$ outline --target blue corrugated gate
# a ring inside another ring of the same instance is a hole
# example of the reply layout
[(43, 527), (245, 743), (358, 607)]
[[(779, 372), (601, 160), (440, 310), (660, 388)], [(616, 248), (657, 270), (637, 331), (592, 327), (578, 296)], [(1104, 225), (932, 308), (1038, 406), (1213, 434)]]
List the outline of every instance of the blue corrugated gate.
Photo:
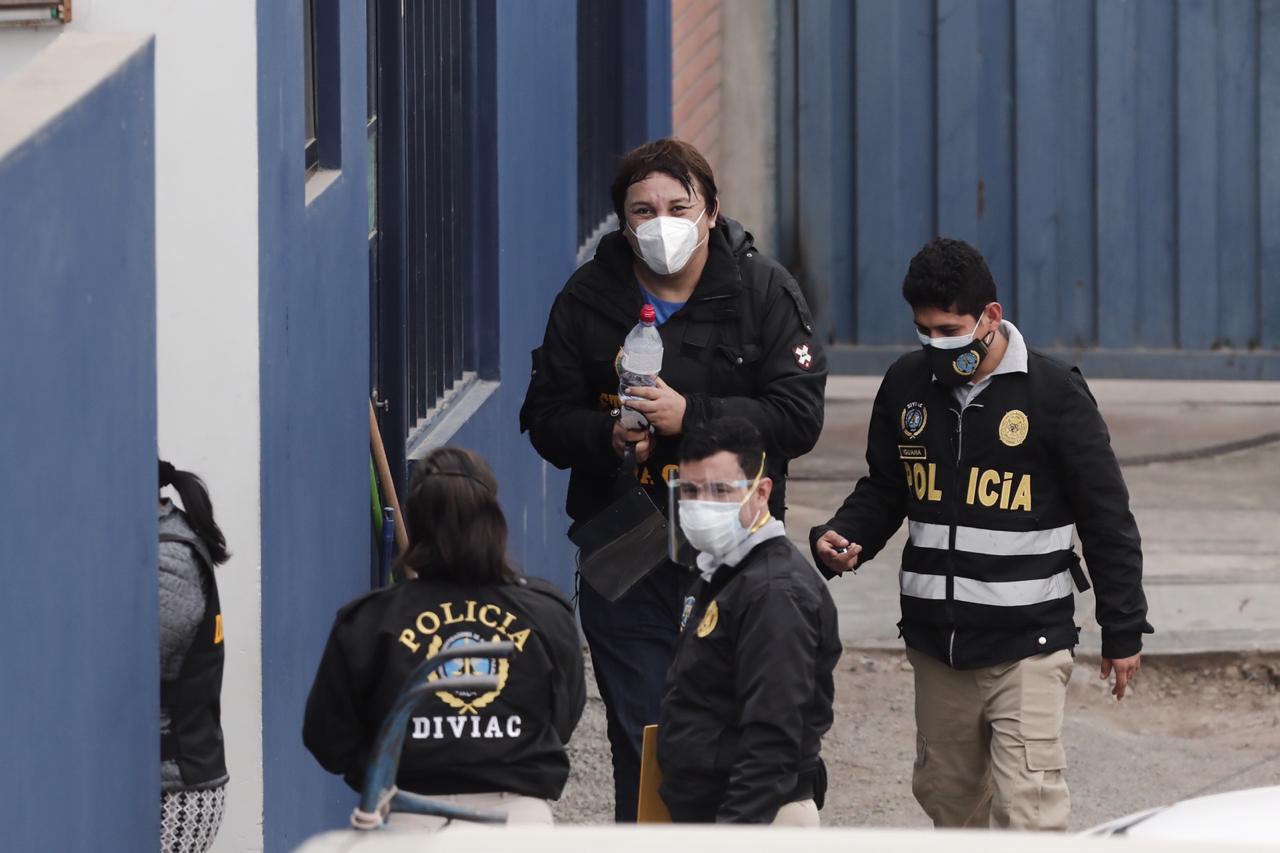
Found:
[(783, 1), (780, 24), (780, 115), (779, 161), (783, 216), (794, 210), (780, 249), (800, 269), (832, 341), (837, 368), (877, 371), (912, 338), (898, 287), (911, 255), (935, 233), (959, 237), (978, 245), (991, 265), (1008, 315), (1037, 346), (1070, 354), (1096, 375), (1280, 377), (1280, 3), (1275, 0), (1017, 0)]

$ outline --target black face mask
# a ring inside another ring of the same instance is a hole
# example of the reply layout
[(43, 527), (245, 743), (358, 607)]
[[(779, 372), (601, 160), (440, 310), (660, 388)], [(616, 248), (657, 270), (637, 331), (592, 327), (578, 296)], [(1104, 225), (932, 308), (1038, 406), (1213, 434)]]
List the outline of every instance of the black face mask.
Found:
[(980, 317), (971, 333), (966, 335), (947, 338), (930, 338), (917, 332), (917, 336), (926, 351), (933, 374), (937, 380), (949, 387), (958, 387), (972, 381), (987, 353), (995, 333), (994, 329), (982, 339), (975, 339), (974, 334), (981, 321)]

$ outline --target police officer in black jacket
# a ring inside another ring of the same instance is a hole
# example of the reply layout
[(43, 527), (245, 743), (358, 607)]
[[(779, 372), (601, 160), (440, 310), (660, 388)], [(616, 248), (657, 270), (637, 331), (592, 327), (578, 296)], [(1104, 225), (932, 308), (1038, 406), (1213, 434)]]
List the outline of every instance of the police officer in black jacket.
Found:
[(1061, 729), (1075, 643), (1073, 585), (1086, 590), (1088, 581), (1073, 548), (1073, 530), (1079, 533), (1095, 589), (1103, 640), (1102, 678), (1115, 673), (1114, 693), (1119, 699), (1140, 665), (1141, 635), (1153, 631), (1146, 619), (1140, 542), (1125, 484), (1096, 404), (1079, 371), (1028, 349), (1017, 327), (1003, 318), (992, 277), (979, 252), (962, 241), (939, 238), (928, 243), (912, 260), (903, 287), (923, 347), (899, 360), (888, 370), (873, 406), (867, 449), (868, 472), (827, 525), (813, 528), (811, 542), (817, 564), (834, 576), (871, 560), (906, 518), (910, 530), (900, 569), (901, 631), (915, 672), (918, 743), (913, 787), (917, 798), (938, 826), (989, 826), (1028, 829), (1065, 829), (1069, 810)]
[[(343, 776), (352, 788), (361, 790), (380, 726), (403, 688), (407, 677), (427, 656), (462, 645), (503, 640), (515, 644), (511, 659), (466, 658), (445, 663), (432, 679), (468, 673), (497, 676), (497, 689), (483, 693), (440, 690), (422, 701), (409, 723), (396, 783), (403, 790), (450, 799), (455, 804), (505, 813), (510, 823), (552, 823), (548, 800), (559, 799), (570, 769), (565, 748), (585, 704), (584, 664), (571, 606), (550, 583), (516, 574), (506, 560), (507, 527), (497, 500), (497, 482), (485, 462), (471, 451), (451, 447), (435, 450), (418, 464), (405, 510), (410, 542), (402, 562), (416, 577), (358, 598), (338, 612), (306, 706), (303, 741), (325, 769)], [(441, 819), (392, 814), (391, 821), (433, 828)]]
[[(638, 478), (660, 507), (666, 504), (665, 482), (674, 475), (679, 437), (689, 427), (723, 414), (749, 418), (761, 430), (768, 452), (768, 476), (775, 482), (769, 509), (777, 519), (783, 516), (787, 462), (811, 450), (822, 429), (826, 363), (806, 304), (795, 281), (781, 266), (759, 253), (742, 225), (720, 216), (714, 177), (704, 158), (689, 144), (668, 138), (640, 146), (621, 161), (611, 194), (621, 228), (602, 237), (594, 258), (574, 274), (553, 303), (542, 346), (533, 352), (533, 373), (520, 419), (541, 457), (571, 471), (566, 506), (576, 528), (609, 504), (627, 442), (636, 444)], [(671, 564), (655, 571), (614, 604), (583, 583), (580, 587), (580, 614), (606, 710), (615, 771), (615, 816), (621, 822), (635, 819), (642, 728), (656, 720), (665, 675), (674, 651), (683, 596), (691, 575)], [(630, 407), (643, 413), (655, 431), (627, 431), (619, 422), (617, 355), (645, 303), (654, 305), (665, 350), (659, 386), (636, 389)]]
[(700, 577), (689, 592), (676, 657), (669, 674), (658, 731), (658, 760), (664, 775), (660, 793), (675, 821), (756, 823), (815, 827), (827, 784), (819, 746), (833, 719), (833, 671), (841, 652), (835, 606), (822, 578), (788, 540), (782, 523), (769, 515), (770, 479), (765, 476), (765, 454), (758, 430), (741, 418), (721, 418), (691, 429), (681, 445), (679, 481), (675, 481), (679, 527), (697, 554)]

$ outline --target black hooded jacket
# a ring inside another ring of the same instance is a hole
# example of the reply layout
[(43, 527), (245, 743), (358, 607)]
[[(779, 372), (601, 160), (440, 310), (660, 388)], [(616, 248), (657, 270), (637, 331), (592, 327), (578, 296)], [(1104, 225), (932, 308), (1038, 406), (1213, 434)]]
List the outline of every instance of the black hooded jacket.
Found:
[[(782, 266), (756, 251), (752, 237), (739, 223), (722, 217), (710, 232), (708, 261), (691, 299), (659, 328), (664, 344), (662, 379), (687, 399), (684, 428), (718, 416), (739, 416), (750, 420), (762, 433), (767, 449), (767, 474), (775, 483), (769, 509), (778, 519), (784, 517), (787, 462), (811, 450), (822, 429), (827, 357), (814, 334), (811, 314), (796, 282)], [(560, 469), (571, 469), (566, 510), (575, 523), (583, 523), (608, 504), (621, 462), (612, 449), (612, 431), (619, 402), (615, 360), (626, 335), (637, 322), (644, 299), (633, 269), (635, 257), (621, 230), (602, 238), (594, 259), (577, 270), (554, 301), (542, 346), (534, 350), (532, 375), (520, 417), (522, 431), (528, 431), (537, 453)], [(665, 481), (675, 472), (680, 437), (657, 436), (650, 457), (637, 474), (659, 507), (666, 507)]]
[(361, 790), (377, 733), (413, 669), (436, 650), (479, 641), (510, 640), (516, 651), (509, 660), (466, 659), (446, 663), (444, 676), (460, 669), (499, 676), (498, 690), (481, 695), (441, 692), (423, 699), (409, 723), (396, 782), (404, 790), (427, 795), (505, 791), (543, 799), (558, 799), (570, 770), (565, 748), (585, 705), (584, 664), (572, 610), (560, 593), (543, 580), (521, 578), (512, 583), (465, 586), (420, 578), (378, 590), (349, 603), (338, 612), (306, 706), (302, 740), (326, 770), (342, 775), (352, 788)]

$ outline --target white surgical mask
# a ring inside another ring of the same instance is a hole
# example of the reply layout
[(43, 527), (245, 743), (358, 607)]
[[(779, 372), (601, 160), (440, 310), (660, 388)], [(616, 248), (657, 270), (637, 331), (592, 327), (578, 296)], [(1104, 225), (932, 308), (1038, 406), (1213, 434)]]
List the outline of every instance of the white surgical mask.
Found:
[(917, 337), (922, 346), (943, 350), (957, 349), (969, 346), (973, 342), (976, 331), (983, 318), (979, 317), (970, 333), (958, 336), (934, 338), (916, 331)]
[(763, 460), (761, 468), (747, 493), (740, 502), (697, 500), (681, 500), (679, 504), (679, 516), (680, 528), (688, 542), (700, 552), (719, 558), (729, 553), (750, 534), (759, 518), (759, 513), (748, 527), (741, 525), (740, 510), (754, 493), (763, 474)]
[(706, 213), (706, 208), (696, 219), (691, 221), (682, 217), (658, 216), (643, 223), (635, 229), (628, 228), (636, 238), (640, 257), (651, 270), (660, 275), (672, 275), (681, 271), (706, 238), (699, 242), (697, 225)]

